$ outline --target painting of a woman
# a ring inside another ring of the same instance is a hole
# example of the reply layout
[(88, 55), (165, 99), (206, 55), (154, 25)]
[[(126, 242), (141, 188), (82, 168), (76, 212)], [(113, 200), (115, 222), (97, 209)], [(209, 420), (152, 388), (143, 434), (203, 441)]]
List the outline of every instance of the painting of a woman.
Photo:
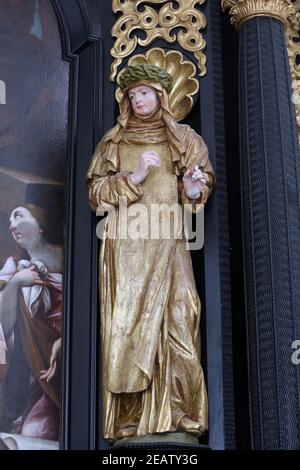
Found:
[[(57, 441), (59, 437), (59, 411), (60, 407), (59, 390), (59, 359), (61, 347), (62, 317), (62, 247), (49, 242), (48, 232), (49, 226), (45, 212), (38, 206), (30, 204), (14, 209), (10, 216), (10, 231), (17, 245), (16, 250), (19, 254), (8, 258), (0, 272), (0, 278), (5, 284), (0, 293), (0, 379), (6, 384), (6, 395), (9, 399), (9, 389), (13, 389), (15, 411), (8, 414), (9, 406), (4, 407), (7, 415), (4, 421), (6, 427), (5, 431), (26, 436)], [(15, 356), (21, 353), (25, 368), (29, 371), (27, 383), (19, 384), (17, 374), (21, 367), (15, 368), (16, 360)], [(16, 390), (28, 388), (19, 409), (17, 408)]]

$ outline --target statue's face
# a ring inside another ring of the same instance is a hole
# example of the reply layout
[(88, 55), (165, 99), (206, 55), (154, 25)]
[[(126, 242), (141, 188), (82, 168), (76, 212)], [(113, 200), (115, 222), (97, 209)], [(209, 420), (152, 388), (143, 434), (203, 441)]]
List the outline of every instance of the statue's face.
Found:
[(130, 100), (132, 105), (132, 108), (136, 115), (143, 116), (150, 114), (155, 111), (158, 107), (159, 103), (158, 97), (156, 91), (152, 88), (148, 86), (144, 85), (133, 87), (129, 89), (128, 94)]
[(14, 239), (22, 248), (27, 249), (33, 248), (36, 244), (37, 245), (41, 238), (41, 232), (39, 224), (27, 208), (22, 207), (18, 207), (12, 211), (9, 221), (10, 223), (10, 230)]

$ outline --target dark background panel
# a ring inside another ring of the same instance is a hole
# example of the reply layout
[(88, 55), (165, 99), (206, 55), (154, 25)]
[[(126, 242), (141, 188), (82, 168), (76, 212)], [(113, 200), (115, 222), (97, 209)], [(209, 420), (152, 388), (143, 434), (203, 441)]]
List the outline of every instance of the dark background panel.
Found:
[(0, 135), (0, 166), (6, 167), (60, 181), (64, 181), (66, 174), (66, 168), (68, 101), (68, 64), (61, 60), (61, 44), (57, 21), (51, 3), (46, 0), (36, 0), (21, 1), (1, 0), (0, 7), (0, 40), (1, 48), (0, 63), (1, 78), (6, 84), (6, 104), (0, 107), (1, 130)]

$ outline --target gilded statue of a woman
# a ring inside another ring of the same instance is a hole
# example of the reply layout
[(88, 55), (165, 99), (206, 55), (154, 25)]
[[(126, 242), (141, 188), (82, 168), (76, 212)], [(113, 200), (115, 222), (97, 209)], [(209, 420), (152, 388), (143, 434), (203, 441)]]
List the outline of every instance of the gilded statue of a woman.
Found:
[[(100, 256), (100, 295), (102, 352), (103, 368), (104, 438), (114, 441), (126, 437), (168, 432), (185, 431), (200, 437), (208, 428), (208, 411), (206, 387), (199, 357), (200, 345), (199, 331), (201, 304), (196, 290), (190, 254), (186, 247), (186, 239), (177, 234), (170, 237), (127, 238), (123, 237), (107, 238), (102, 242)], [(130, 207), (138, 203), (150, 210), (154, 205), (161, 204), (172, 206), (187, 204), (194, 210), (197, 204), (205, 204), (214, 187), (214, 173), (208, 157), (208, 150), (202, 138), (187, 125), (177, 124), (170, 110), (168, 96), (172, 86), (172, 77), (164, 70), (151, 64), (129, 65), (120, 78), (120, 84), (123, 94), (117, 125), (105, 134), (95, 150), (88, 173), (89, 206), (94, 210), (103, 205), (114, 207), (114, 218), (119, 218), (119, 202), (125, 198)]]

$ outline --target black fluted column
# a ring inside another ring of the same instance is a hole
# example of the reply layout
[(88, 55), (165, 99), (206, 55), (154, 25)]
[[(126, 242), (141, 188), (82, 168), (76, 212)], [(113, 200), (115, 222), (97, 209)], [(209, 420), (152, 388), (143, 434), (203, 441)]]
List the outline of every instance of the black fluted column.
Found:
[(292, 364), (292, 342), (300, 337), (300, 168), (300, 160), (294, 109), (291, 99), (290, 74), (283, 28), (281, 21), (268, 17), (250, 19), (242, 25), (239, 33), (240, 45), (239, 57), (240, 79), (240, 133), (244, 270), (246, 301), (249, 379), (250, 387), (249, 393), (250, 401), (252, 444), (254, 449), (295, 449), (299, 447), (300, 408), (299, 367)]

